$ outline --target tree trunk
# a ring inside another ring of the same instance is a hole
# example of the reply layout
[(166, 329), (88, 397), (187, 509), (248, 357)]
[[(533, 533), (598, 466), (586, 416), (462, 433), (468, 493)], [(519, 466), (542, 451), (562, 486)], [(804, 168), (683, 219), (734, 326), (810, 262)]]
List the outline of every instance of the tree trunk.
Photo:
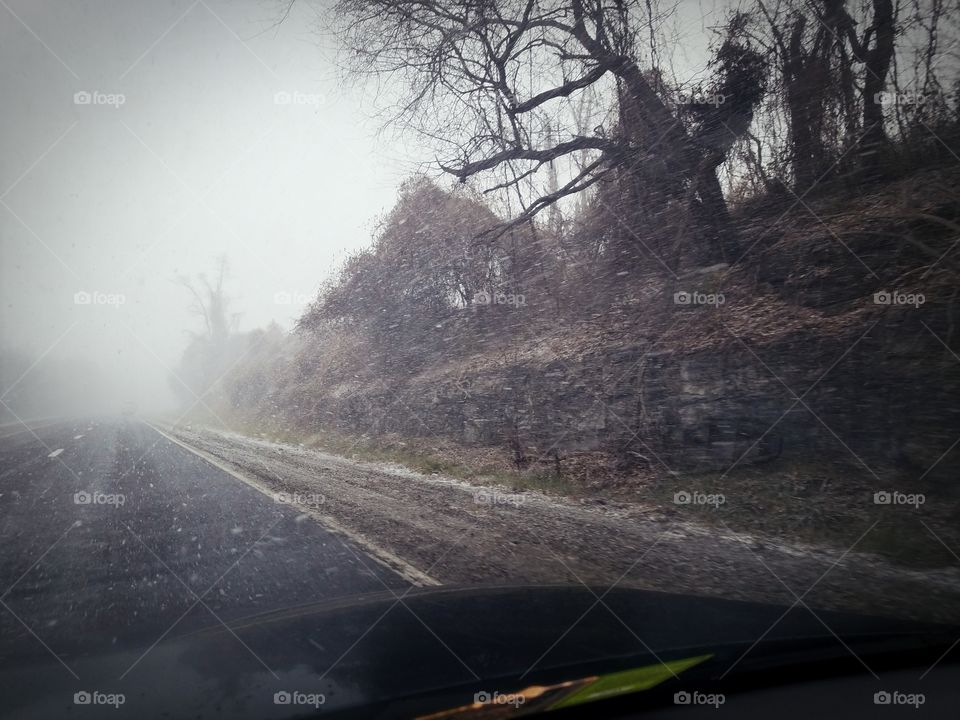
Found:
[(894, 55), (895, 32), (894, 8), (892, 0), (873, 0), (873, 20), (872, 29), (875, 36), (873, 46), (865, 52), (864, 107), (863, 114), (865, 135), (861, 143), (861, 155), (865, 171), (870, 175), (875, 176), (879, 174), (881, 157), (879, 152), (887, 145), (888, 140), (884, 127), (883, 107), (879, 99), (886, 86), (886, 78)]
[(693, 208), (699, 217), (698, 226), (703, 229), (710, 248), (704, 259), (704, 265), (719, 261), (731, 264), (740, 259), (740, 245), (737, 231), (729, 213), (716, 170), (723, 160), (723, 156), (715, 155), (704, 160), (701, 164), (694, 182), (694, 188), (699, 204)]

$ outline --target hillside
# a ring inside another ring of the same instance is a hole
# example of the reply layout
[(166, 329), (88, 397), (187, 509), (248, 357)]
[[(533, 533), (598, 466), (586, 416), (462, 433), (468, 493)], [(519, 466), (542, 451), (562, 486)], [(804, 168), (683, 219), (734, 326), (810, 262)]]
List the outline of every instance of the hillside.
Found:
[[(401, 300), (390, 306), (395, 318), (365, 317), (362, 303), (351, 321), (321, 320), (291, 336), (254, 334), (247, 338), (254, 350), (223, 381), (216, 413), (236, 428), (370, 456), (399, 459), (419, 467), (587, 497), (629, 498), (773, 533), (846, 541), (844, 519), (888, 510), (889, 537), (876, 533), (878, 550), (910, 561), (936, 564), (950, 559), (936, 541), (894, 542), (897, 527), (922, 517), (946, 537), (954, 538), (960, 493), (955, 482), (960, 419), (953, 400), (960, 392), (960, 361), (953, 352), (953, 306), (958, 287), (955, 261), (948, 253), (958, 238), (958, 171), (933, 168), (845, 199), (825, 195), (808, 202), (758, 203), (734, 215), (749, 249), (740, 262), (678, 272), (614, 273), (606, 268), (576, 268), (581, 283), (588, 271), (597, 271), (590, 306), (535, 297), (529, 290), (522, 305), (472, 303), (435, 316), (405, 318)], [(724, 494), (727, 502), (720, 508), (674, 505), (673, 495), (681, 491)], [(879, 507), (876, 491), (928, 497), (923, 507)], [(307, 318), (323, 313), (322, 297)]]

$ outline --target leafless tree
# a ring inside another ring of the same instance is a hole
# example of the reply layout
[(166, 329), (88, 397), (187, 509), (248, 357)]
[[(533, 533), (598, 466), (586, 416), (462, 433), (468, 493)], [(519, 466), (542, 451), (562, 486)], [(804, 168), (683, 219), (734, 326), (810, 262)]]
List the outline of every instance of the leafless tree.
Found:
[(236, 330), (239, 317), (229, 315), (229, 300), (225, 293), (225, 283), (229, 270), (229, 263), (226, 256), (220, 256), (217, 260), (215, 277), (212, 283), (205, 273), (201, 273), (196, 280), (186, 276), (178, 276), (175, 282), (190, 293), (192, 300), (189, 308), (191, 313), (201, 318), (204, 324), (204, 337), (215, 345), (222, 346), (231, 332)]
[[(587, 189), (609, 175), (645, 166), (658, 168), (659, 176), (669, 178), (648, 201), (683, 201), (699, 220), (713, 224), (725, 216), (726, 206), (715, 171), (731, 144), (703, 143), (653, 85), (651, 72), (643, 70), (639, 39), (659, 23), (655, 3), (634, 0), (344, 0), (337, 7), (347, 48), (347, 63), (354, 72), (388, 76), (408, 90), (391, 119), (433, 140), (440, 151), (439, 167), (462, 181), (483, 176), (487, 190), (517, 189), (554, 161), (567, 158), (574, 169), (551, 189), (540, 184), (512, 222), (519, 225), (564, 198)], [(557, 129), (577, 126), (568, 120), (575, 114), (577, 95), (588, 89), (601, 90), (614, 102), (629, 107), (610, 123), (600, 123), (589, 132), (562, 132)], [(735, 239), (727, 226), (719, 234), (715, 226), (706, 233), (710, 241), (718, 241), (717, 254), (735, 253)], [(723, 133), (746, 130), (742, 123), (731, 122)]]
[(229, 270), (229, 263), (226, 256), (219, 256), (213, 281), (203, 272), (195, 279), (185, 276), (178, 276), (174, 281), (190, 293), (191, 299), (189, 311), (203, 320), (203, 332), (190, 332), (191, 340), (181, 360), (180, 366), (171, 383), (179, 394), (185, 385), (190, 390), (184, 398), (189, 403), (199, 394), (208, 390), (226, 361), (230, 349), (231, 335), (237, 331), (240, 315), (230, 313), (230, 304), (225, 285)]

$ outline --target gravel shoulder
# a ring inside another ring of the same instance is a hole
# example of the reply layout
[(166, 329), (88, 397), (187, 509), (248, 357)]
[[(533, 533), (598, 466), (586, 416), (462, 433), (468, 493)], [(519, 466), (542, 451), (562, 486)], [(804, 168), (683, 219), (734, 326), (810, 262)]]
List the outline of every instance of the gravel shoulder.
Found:
[[(357, 461), (317, 451), (205, 427), (160, 425), (160, 429), (218, 462), (255, 487), (281, 501), (296, 504), (329, 527), (356, 540), (376, 558), (417, 584), (583, 583), (603, 589), (612, 585), (785, 604), (801, 603), (811, 608), (846, 610), (960, 624), (960, 567), (925, 572), (898, 567), (870, 554), (812, 546), (788, 545), (772, 539), (681, 522), (663, 515), (654, 507), (631, 503), (601, 504), (532, 492), (514, 493), (502, 487), (484, 486), (435, 475), (426, 476), (400, 466)], [(873, 528), (869, 522), (862, 529), (864, 538)]]

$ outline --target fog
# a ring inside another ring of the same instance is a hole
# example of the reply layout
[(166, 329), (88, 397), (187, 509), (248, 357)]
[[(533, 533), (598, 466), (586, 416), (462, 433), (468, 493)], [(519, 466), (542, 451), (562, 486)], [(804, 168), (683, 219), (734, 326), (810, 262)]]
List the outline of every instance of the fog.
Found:
[[(328, 30), (329, 6), (319, 2), (273, 3), (254, 0), (155, 3), (144, 0), (50, 2), (11, 0), (0, 4), (0, 86), (6, 111), (0, 117), (0, 252), (2, 256), (2, 420), (68, 413), (111, 412), (132, 400), (142, 409), (164, 410), (172, 405), (171, 373), (199, 320), (187, 310), (191, 299), (175, 279), (213, 272), (218, 257), (229, 258), (228, 294), (241, 331), (275, 322), (288, 329), (346, 253), (368, 244), (375, 221), (392, 203), (399, 183), (434, 155), (401, 135), (379, 132), (388, 89), (345, 85), (336, 65), (336, 42)], [(693, 3), (685, 8), (685, 32), (702, 32), (703, 14)]]
[(127, 400), (158, 410), (172, 403), (169, 375), (198, 320), (188, 312), (189, 295), (173, 280), (212, 271), (220, 254), (229, 257), (229, 292), (242, 329), (275, 321), (288, 328), (343, 253), (368, 243), (373, 219), (390, 203), (401, 177), (415, 170), (409, 148), (377, 138), (376, 103), (341, 85), (334, 63), (335, 47), (323, 30), (323, 6), (298, 3), (279, 26), (283, 6), (260, 2), (44, 2), (11, 0), (0, 9), (3, 96), (0, 231), (1, 236), (4, 419), (77, 411), (113, 411)]

